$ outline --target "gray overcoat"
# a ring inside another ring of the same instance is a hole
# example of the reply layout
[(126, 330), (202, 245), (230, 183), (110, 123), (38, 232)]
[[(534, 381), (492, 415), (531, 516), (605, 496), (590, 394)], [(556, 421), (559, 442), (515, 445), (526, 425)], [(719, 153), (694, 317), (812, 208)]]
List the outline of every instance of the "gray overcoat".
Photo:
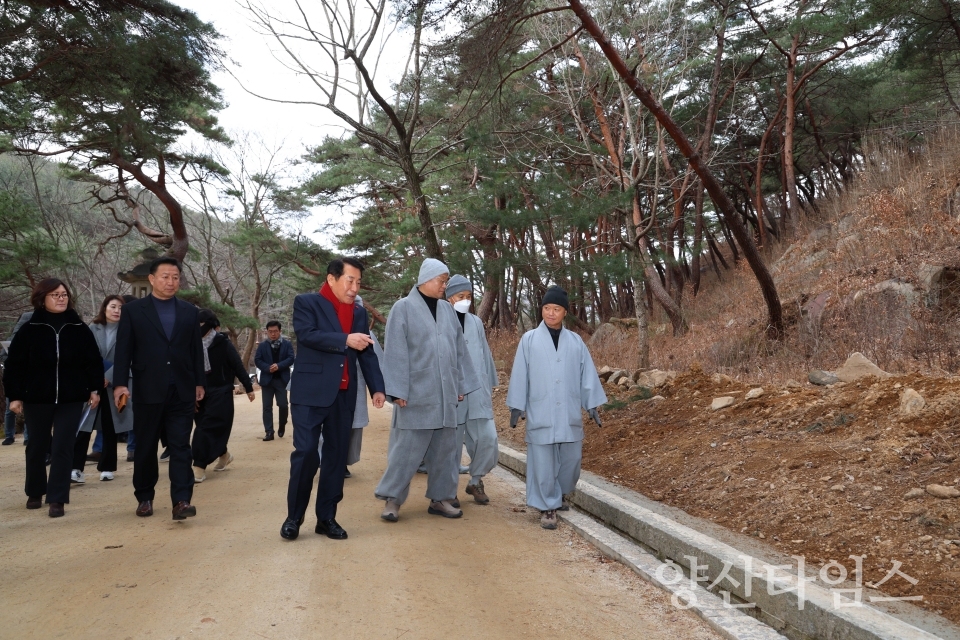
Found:
[(492, 392), (493, 387), (498, 386), (499, 382), (492, 354), (487, 341), (484, 327), (482, 322), (477, 316), (466, 312), (463, 327), (464, 339), (481, 388), (466, 395), (465, 400), (458, 405), (458, 424), (463, 424), (469, 419), (493, 419)]
[[(352, 428), (357, 429), (365, 427), (369, 423), (368, 406), (369, 395), (363, 375), (359, 367), (357, 369), (357, 401)], [(373, 348), (379, 362), (383, 362), (383, 351), (375, 335), (371, 331), (370, 335), (373, 340)]]
[(468, 353), (462, 330), (452, 305), (439, 301), (436, 311), (436, 321), (416, 286), (408, 295), (395, 303), (389, 314), (385, 334), (383, 370), (387, 398), (407, 400), (407, 407), (394, 406), (392, 426), (401, 429), (424, 429), (457, 428), (458, 395), (465, 395), (481, 387)]
[(589, 410), (604, 404), (607, 400), (590, 354), (580, 336), (568, 330), (561, 330), (556, 349), (546, 324), (542, 322), (538, 327), (525, 333), (520, 340), (511, 375), (506, 403), (508, 407), (526, 411), (526, 443), (540, 445), (582, 441), (584, 434), (581, 409)]
[[(105, 369), (105, 379), (109, 381), (105, 397), (101, 399), (100, 407), (109, 405), (113, 419), (114, 428), (116, 433), (122, 433), (132, 431), (133, 427), (133, 412), (131, 403), (128, 403), (123, 413), (119, 413), (113, 401), (113, 381), (116, 340), (117, 335), (116, 331), (109, 332), (106, 325), (92, 323), (89, 326), (96, 340), (102, 357), (111, 363), (111, 367)], [(91, 411), (79, 430), (89, 432), (95, 429), (100, 429), (100, 411)]]

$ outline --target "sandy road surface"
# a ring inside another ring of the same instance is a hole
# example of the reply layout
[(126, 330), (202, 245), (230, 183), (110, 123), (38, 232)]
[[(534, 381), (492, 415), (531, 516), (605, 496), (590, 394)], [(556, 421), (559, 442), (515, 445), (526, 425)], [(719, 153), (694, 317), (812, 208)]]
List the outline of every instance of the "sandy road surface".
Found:
[(616, 563), (607, 562), (563, 525), (555, 533), (539, 529), (537, 513), (524, 510), (523, 497), (495, 478), (485, 483), (493, 502), (485, 507), (464, 499), (464, 518), (449, 520), (426, 514), (425, 476), (418, 476), (398, 524), (384, 523), (378, 516), (383, 504), (373, 498), (373, 489), (384, 468), (389, 412), (372, 410), (361, 462), (354, 467), (338, 517), (351, 538), (338, 542), (314, 534), (315, 517), (311, 510), (296, 542), (285, 542), (278, 535), (285, 513), (285, 496), (291, 438), (261, 443), (260, 400), (250, 404), (240, 395), (231, 448), (237, 459), (226, 472), (212, 473), (193, 493), (199, 516), (180, 523), (170, 519), (168, 481), (162, 475), (153, 518), (137, 519), (131, 485), (132, 463), (121, 462), (115, 481), (103, 483), (89, 464), (86, 485), (74, 486), (64, 519), (49, 519), (45, 509), (27, 512), (23, 490), (23, 448), (19, 442), (0, 450), (0, 638), (138, 639), (209, 638), (594, 638), (693, 639), (717, 637), (700, 620), (671, 606), (667, 597)]

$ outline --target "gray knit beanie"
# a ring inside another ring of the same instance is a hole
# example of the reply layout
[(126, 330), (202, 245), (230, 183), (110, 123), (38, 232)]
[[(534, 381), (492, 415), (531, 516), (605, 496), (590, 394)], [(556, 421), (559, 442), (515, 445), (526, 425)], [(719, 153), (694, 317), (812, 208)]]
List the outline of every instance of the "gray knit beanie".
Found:
[(472, 286), (470, 281), (465, 276), (458, 274), (451, 277), (447, 284), (445, 292), (445, 297), (449, 299), (457, 294), (465, 291), (472, 292)]
[(422, 285), (431, 280), (443, 274), (449, 274), (449, 270), (445, 264), (437, 259), (427, 258), (422, 264), (419, 271), (417, 286)]

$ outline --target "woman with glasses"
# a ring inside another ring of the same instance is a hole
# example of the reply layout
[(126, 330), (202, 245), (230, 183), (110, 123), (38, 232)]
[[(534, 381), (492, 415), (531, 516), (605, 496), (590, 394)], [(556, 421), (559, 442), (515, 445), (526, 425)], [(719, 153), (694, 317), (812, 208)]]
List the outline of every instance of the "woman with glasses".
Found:
[[(37, 284), (31, 295), (35, 315), (17, 333), (11, 344), (4, 374), (4, 384), (14, 412), (24, 414), (30, 427), (30, 436), (26, 449), (26, 476), (25, 489), (28, 509), (40, 509), (45, 494), (50, 517), (64, 516), (64, 505), (69, 502), (70, 478), (75, 439), (86, 406), (95, 411), (100, 399), (98, 392), (103, 386), (104, 376), (103, 362), (94, 335), (73, 308), (73, 299), (65, 283), (55, 278), (47, 278)], [(48, 479), (45, 462), (48, 450), (52, 453)]]

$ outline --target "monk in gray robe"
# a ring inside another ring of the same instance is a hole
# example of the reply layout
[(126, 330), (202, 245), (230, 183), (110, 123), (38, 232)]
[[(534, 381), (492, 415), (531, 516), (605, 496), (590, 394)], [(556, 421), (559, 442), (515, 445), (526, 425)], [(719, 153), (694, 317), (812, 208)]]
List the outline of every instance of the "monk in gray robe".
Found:
[(458, 472), (462, 474), (464, 470), (460, 465), (461, 450), (465, 443), (471, 464), (465, 470), (470, 476), (466, 491), (479, 504), (489, 504), (489, 498), (486, 494), (482, 478), (496, 466), (498, 458), (498, 443), (492, 403), (492, 389), (499, 384), (497, 373), (482, 321), (469, 311), (472, 301), (472, 283), (463, 275), (454, 275), (448, 282), (445, 293), (448, 302), (453, 305), (463, 331), (468, 353), (475, 368), (476, 375), (481, 385), (479, 389), (468, 394), (458, 406), (457, 448), (454, 455)]
[(386, 327), (383, 368), (387, 395), (394, 407), (386, 470), (374, 494), (386, 502), (381, 518), (393, 522), (397, 521), (399, 509), (408, 497), (410, 483), (422, 460), (426, 463), (428, 474), (426, 497), (430, 499), (429, 513), (450, 518), (460, 518), (463, 512), (452, 505), (457, 491), (455, 464), (457, 405), (466, 394), (479, 388), (460, 325), (452, 306), (442, 301), (450, 270), (441, 262), (428, 258), (421, 264), (417, 285), (391, 308)]
[(562, 288), (554, 286), (549, 288), (543, 298), (541, 312), (543, 320), (537, 328), (524, 334), (518, 347), (511, 375), (506, 403), (511, 410), (511, 428), (525, 413), (527, 453), (526, 484), (527, 504), (541, 511), (541, 526), (546, 529), (557, 529), (556, 510), (564, 508), (563, 496), (573, 492), (580, 475), (584, 432), (581, 409), (585, 410), (598, 426), (602, 426), (596, 408), (607, 401), (590, 354), (581, 338), (576, 334), (563, 328), (563, 319), (569, 309), (568, 296)]

